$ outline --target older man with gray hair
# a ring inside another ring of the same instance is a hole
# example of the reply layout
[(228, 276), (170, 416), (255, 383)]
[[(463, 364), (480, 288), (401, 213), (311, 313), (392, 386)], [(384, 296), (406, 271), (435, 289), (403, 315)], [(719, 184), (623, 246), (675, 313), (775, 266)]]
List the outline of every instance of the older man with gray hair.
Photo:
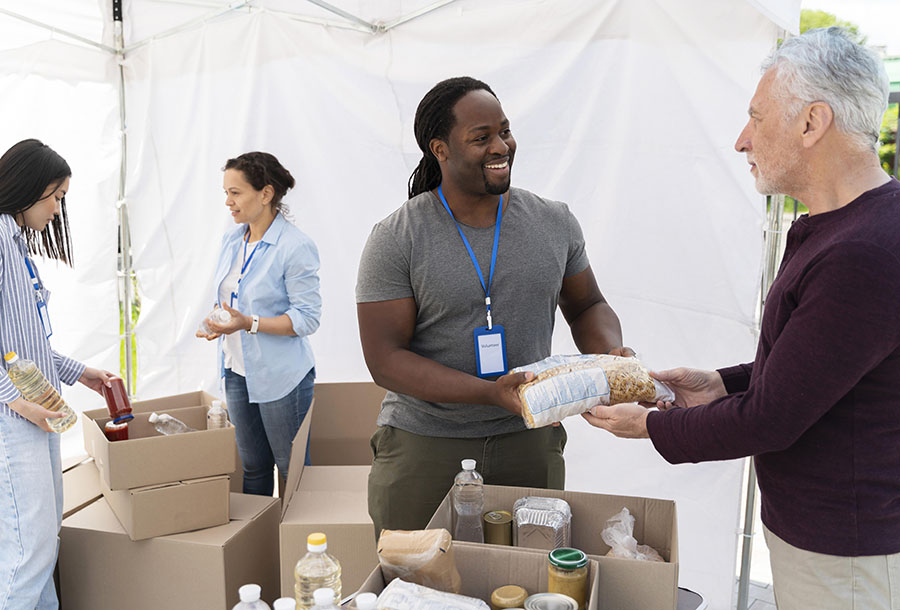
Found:
[(755, 362), (713, 371), (679, 368), (655, 374), (675, 389), (675, 404), (658, 404), (658, 412), (633, 404), (594, 407), (586, 420), (621, 437), (650, 438), (658, 452), (671, 463), (696, 462), (755, 456), (765, 530), (771, 560), (776, 602), (780, 610), (900, 609), (900, 183), (883, 172), (875, 148), (888, 95), (888, 79), (879, 57), (851, 41), (840, 28), (817, 29), (786, 41), (769, 59), (749, 109), (750, 117), (734, 148), (746, 154), (758, 190), (765, 194), (785, 193), (805, 203), (810, 211), (791, 226), (780, 270), (767, 298)]

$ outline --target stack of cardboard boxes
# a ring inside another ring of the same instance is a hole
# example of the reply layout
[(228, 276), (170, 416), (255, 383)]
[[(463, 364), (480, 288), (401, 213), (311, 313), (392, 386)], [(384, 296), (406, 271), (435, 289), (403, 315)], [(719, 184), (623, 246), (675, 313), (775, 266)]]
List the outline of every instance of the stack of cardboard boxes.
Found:
[[(294, 440), (289, 476), (281, 500), (231, 493), (228, 521), (215, 527), (196, 526), (197, 515), (222, 509), (222, 474), (236, 468), (233, 429), (161, 438), (145, 428), (150, 411), (167, 411), (197, 429), (205, 427), (205, 410), (213, 397), (199, 392), (133, 404), (136, 424), (130, 441), (109, 443), (102, 432), (106, 411), (84, 412), (85, 445), (96, 463), (82, 463), (64, 473), (67, 512), (63, 524), (59, 559), (63, 610), (230, 608), (237, 600), (237, 589), (248, 582), (262, 585), (264, 601), (293, 595), (295, 564), (306, 552), (306, 537), (314, 531), (326, 533), (329, 552), (341, 561), (344, 596), (357, 590), (379, 592), (385, 585), (378, 563), (373, 526), (367, 508), (367, 479), (372, 457), (369, 441), (385, 391), (371, 383), (317, 383), (314, 406)], [(633, 608), (676, 609), (678, 570), (677, 520), (674, 502), (654, 499), (486, 485), (485, 509), (511, 511), (515, 500), (531, 494), (565, 499), (572, 508), (572, 545), (590, 556), (588, 609), (629, 610)], [(547, 551), (459, 542), (453, 546), (465, 593), (487, 600), (493, 587), (515, 583), (532, 592), (546, 591)], [(665, 564), (607, 557), (609, 549), (600, 536), (605, 521), (624, 507), (636, 518), (635, 538), (657, 549), (666, 560)], [(452, 529), (452, 508), (449, 492), (427, 526)], [(162, 535), (161, 531), (175, 527), (205, 527), (185, 533)], [(307, 439), (314, 466), (303, 466)]]

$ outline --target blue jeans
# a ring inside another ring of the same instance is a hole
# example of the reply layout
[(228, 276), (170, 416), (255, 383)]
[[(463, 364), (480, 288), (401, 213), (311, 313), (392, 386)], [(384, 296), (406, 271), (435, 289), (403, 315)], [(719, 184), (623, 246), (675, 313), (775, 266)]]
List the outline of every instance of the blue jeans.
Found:
[(58, 604), (53, 578), (53, 572), (57, 556), (62, 509), (62, 482), (59, 434), (46, 432), (25, 419), (0, 413), (0, 609), (56, 610)]
[[(274, 491), (273, 468), (276, 464), (282, 481), (286, 481), (292, 443), (310, 407), (314, 392), (315, 368), (313, 368), (289, 394), (275, 401), (259, 403), (250, 403), (244, 377), (225, 368), (225, 388), (228, 411), (235, 428), (238, 452), (241, 458), (244, 476), (243, 483), (243, 493), (272, 496)], [(308, 441), (304, 464), (310, 465)]]

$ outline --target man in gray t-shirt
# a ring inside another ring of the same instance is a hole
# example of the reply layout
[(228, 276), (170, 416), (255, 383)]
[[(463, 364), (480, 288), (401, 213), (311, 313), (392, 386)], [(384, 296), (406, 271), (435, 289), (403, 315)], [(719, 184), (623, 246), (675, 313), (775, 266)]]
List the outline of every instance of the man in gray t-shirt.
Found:
[[(506, 370), (549, 357), (556, 307), (560, 306), (581, 352), (632, 354), (623, 346), (618, 318), (603, 298), (590, 268), (580, 227), (566, 205), (509, 186), (516, 144), (497, 98), (485, 83), (466, 77), (442, 81), (427, 94), (417, 109), (414, 132), (424, 157), (410, 179), (410, 200), (374, 227), (362, 254), (356, 292), (361, 340), (366, 361), (375, 381), (388, 389), (371, 443), (375, 456), (369, 480), (369, 510), (377, 529), (421, 529), (450, 488), (462, 458), (475, 458), (487, 484), (563, 488), (565, 431), (562, 426), (526, 431), (516, 390), (532, 373), (502, 374)], [(506, 368), (502, 367), (496, 346), (505, 343)]]

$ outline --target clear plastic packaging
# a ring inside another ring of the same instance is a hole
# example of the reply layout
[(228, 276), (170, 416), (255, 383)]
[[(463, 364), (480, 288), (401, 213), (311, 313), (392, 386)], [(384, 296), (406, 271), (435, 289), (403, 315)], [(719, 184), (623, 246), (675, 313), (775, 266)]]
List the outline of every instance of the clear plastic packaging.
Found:
[(233, 610), (270, 610), (270, 607), (260, 599), (261, 587), (255, 584), (247, 584), (239, 588), (239, 592), (240, 602), (233, 607)]
[(674, 401), (675, 397), (671, 389), (663, 383), (652, 378), (647, 370), (636, 358), (591, 354), (579, 354), (563, 356), (552, 356), (538, 362), (513, 369), (514, 373), (529, 371), (535, 374), (534, 379), (518, 386), (518, 394), (523, 407), (522, 414), (527, 428), (537, 428), (561, 421), (567, 417), (583, 413), (598, 405), (608, 405), (626, 402), (643, 402)]
[(46, 420), (51, 430), (57, 433), (61, 433), (71, 428), (77, 420), (77, 415), (67, 404), (38, 368), (33, 361), (19, 357), (15, 352), (11, 351), (5, 355), (9, 378), (26, 400), (36, 403), (51, 411), (66, 413), (65, 417), (59, 418), (47, 418)]
[(466, 459), (461, 461), (462, 471), (456, 475), (452, 492), (452, 502), (454, 514), (454, 524), (453, 539), (463, 541), (480, 543), (484, 542), (482, 519), (484, 503), (483, 477), (475, 469), (476, 461), (472, 459)]
[(212, 332), (208, 325), (208, 320), (221, 324), (225, 324), (231, 320), (231, 315), (226, 309), (216, 308), (205, 318), (200, 323), (198, 330), (204, 334), (211, 334)]
[(149, 417), (149, 422), (154, 425), (155, 429), (161, 434), (166, 435), (170, 435), (196, 431), (196, 429), (192, 428), (176, 418), (165, 413), (161, 414), (154, 412)]
[(603, 541), (611, 547), (606, 556), (660, 562), (665, 561), (655, 549), (645, 544), (639, 544), (633, 535), (635, 520), (626, 506), (618, 514), (607, 520), (601, 534)]
[(227, 412), (222, 405), (222, 401), (218, 400), (213, 400), (211, 406), (207, 412), (207, 429), (216, 429), (228, 427), (228, 416)]
[(341, 603), (341, 567), (339, 561), (327, 553), (327, 540), (324, 533), (313, 533), (308, 536), (307, 543), (307, 554), (298, 561), (295, 567), (295, 597), (298, 610), (310, 610), (314, 605), (314, 591), (321, 588), (330, 588), (333, 592), (333, 601), (336, 605)]
[(408, 583), (400, 579), (394, 579), (384, 589), (378, 597), (377, 608), (382, 609), (425, 610), (433, 610), (439, 608), (443, 610), (490, 610), (488, 605), (480, 599), (440, 591), (412, 583)]
[(515, 546), (551, 550), (562, 547), (568, 547), (571, 543), (571, 509), (567, 501), (557, 498), (550, 498), (531, 496), (526, 496), (516, 501), (513, 508), (513, 537)]

